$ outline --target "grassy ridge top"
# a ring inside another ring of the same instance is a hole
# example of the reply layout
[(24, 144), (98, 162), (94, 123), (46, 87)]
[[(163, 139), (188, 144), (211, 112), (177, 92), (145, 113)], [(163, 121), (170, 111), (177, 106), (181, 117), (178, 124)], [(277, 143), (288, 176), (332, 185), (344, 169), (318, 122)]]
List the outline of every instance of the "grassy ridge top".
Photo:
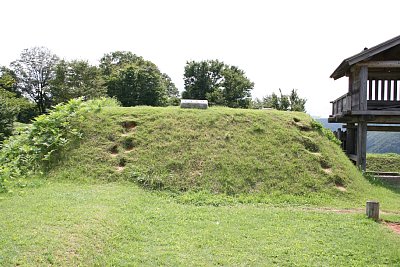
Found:
[(308, 115), (302, 113), (267, 110), (244, 110), (224, 108), (211, 108), (207, 110), (187, 110), (176, 108), (155, 108), (145, 107), (123, 108), (111, 107), (90, 116), (83, 126), (85, 137), (80, 146), (67, 153), (59, 166), (52, 171), (53, 175), (70, 179), (92, 178), (104, 180), (124, 179), (136, 182), (146, 188), (165, 190), (176, 193), (189, 192), (207, 192), (212, 194), (235, 195), (246, 195), (258, 201), (267, 201), (278, 196), (286, 196), (285, 201), (293, 197), (300, 197), (324, 202), (331, 197), (338, 198), (359, 199), (360, 194), (370, 191), (369, 184), (349, 161), (337, 145), (328, 139)]

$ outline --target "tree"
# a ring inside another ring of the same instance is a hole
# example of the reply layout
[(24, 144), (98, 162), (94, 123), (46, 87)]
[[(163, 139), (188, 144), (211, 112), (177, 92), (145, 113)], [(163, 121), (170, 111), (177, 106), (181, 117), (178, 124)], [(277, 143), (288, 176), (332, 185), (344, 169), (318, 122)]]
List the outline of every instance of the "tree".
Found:
[(305, 104), (307, 100), (299, 97), (297, 91), (297, 89), (292, 89), (290, 95), (284, 95), (281, 90), (282, 89), (279, 89), (280, 95), (281, 96), (279, 96), (274, 93), (263, 98), (263, 106), (269, 108), (273, 108), (278, 110), (291, 111), (296, 111), (305, 112)]
[(3, 66), (1, 66), (0, 69), (0, 88), (10, 92), (17, 94), (19, 93), (17, 90), (17, 85), (16, 80), (17, 80), (16, 76), (13, 72), (13, 71)]
[[(16, 75), (9, 69), (5, 67), (0, 67), (0, 98), (1, 96), (3, 101), (7, 102), (7, 110), (5, 104), (3, 104), (3, 111), (8, 110), (11, 112), (10, 117), (16, 117), (19, 122), (29, 123), (31, 119), (37, 115), (36, 105), (31, 102), (27, 99), (23, 97), (17, 89)], [(8, 108), (12, 106), (12, 109)], [(4, 112), (3, 115), (4, 119)]]
[(112, 97), (116, 97), (120, 101), (123, 106), (132, 106), (141, 105), (162, 106), (168, 104), (169, 100), (177, 97), (179, 92), (168, 75), (161, 73), (157, 66), (153, 63), (142, 58), (130, 52), (118, 51), (104, 55), (100, 62), (100, 68), (106, 82), (107, 94)]
[(199, 62), (191, 61), (186, 63), (184, 75), (185, 90), (182, 95), (183, 98), (196, 99), (207, 99), (211, 104), (222, 105), (235, 108), (239, 107), (244, 108), (248, 108), (250, 104), (251, 91), (255, 85), (245, 75), (244, 71), (235, 66), (230, 66), (217, 60), (208, 60)]
[(111, 75), (108, 79), (107, 85), (109, 96), (117, 98), (123, 106), (134, 106), (141, 105), (160, 106), (165, 104), (166, 98), (166, 93), (165, 86), (162, 82), (161, 75), (157, 70), (156, 66), (149, 62), (148, 66), (132, 64), (128, 65)]
[(68, 61), (62, 60), (55, 66), (55, 77), (50, 83), (51, 87), (52, 103), (55, 104), (65, 102), (71, 99), (83, 96), (86, 99), (90, 99), (107, 95), (106, 94), (106, 88), (101, 76), (100, 69), (95, 66), (90, 65), (87, 61), (79, 60)]
[(1, 142), (7, 137), (12, 134), (13, 127), (13, 123), (18, 112), (17, 108), (14, 106), (12, 104), (9, 100), (9, 98), (13, 98), (15, 94), (12, 93), (3, 89), (0, 89), (0, 142)]
[(184, 87), (185, 91), (181, 94), (183, 98), (199, 99), (203, 100), (208, 99), (206, 94), (209, 94), (209, 98), (213, 94), (218, 95), (219, 94), (214, 92), (218, 90), (221, 85), (223, 76), (222, 75), (222, 71), (224, 67), (224, 63), (217, 60), (208, 60), (199, 62), (193, 61), (187, 62), (184, 71)]
[(34, 47), (32, 48), (23, 50), (19, 59), (11, 63), (11, 67), (17, 79), (17, 90), (22, 94), (35, 102), (40, 113), (44, 113), (51, 104), (50, 82), (54, 77), (55, 74), (54, 69), (59, 60), (55, 54), (52, 54), (50, 50), (44, 47)]

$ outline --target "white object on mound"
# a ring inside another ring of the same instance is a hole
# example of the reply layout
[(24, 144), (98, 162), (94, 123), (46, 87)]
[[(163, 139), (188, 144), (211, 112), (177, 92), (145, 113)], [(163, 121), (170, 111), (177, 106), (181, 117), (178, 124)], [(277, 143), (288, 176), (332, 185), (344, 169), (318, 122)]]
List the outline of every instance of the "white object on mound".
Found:
[(207, 109), (208, 107), (208, 101), (206, 100), (199, 100), (185, 99), (181, 99), (180, 107), (183, 108), (192, 108), (203, 109)]

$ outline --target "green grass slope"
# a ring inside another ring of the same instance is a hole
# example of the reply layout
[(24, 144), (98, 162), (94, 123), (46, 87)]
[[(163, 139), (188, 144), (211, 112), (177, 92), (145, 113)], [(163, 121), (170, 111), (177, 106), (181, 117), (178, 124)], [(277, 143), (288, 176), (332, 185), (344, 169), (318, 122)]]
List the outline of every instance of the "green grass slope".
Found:
[[(72, 180), (97, 180), (104, 181), (127, 180), (140, 184), (143, 188), (162, 190), (174, 194), (180, 201), (199, 202), (221, 202), (232, 201), (232, 196), (240, 202), (280, 202), (322, 204), (338, 202), (345, 206), (364, 205), (366, 198), (387, 199), (387, 208), (400, 208), (397, 198), (397, 192), (371, 184), (356, 170), (337, 145), (328, 139), (306, 114), (302, 113), (258, 110), (243, 110), (223, 108), (211, 108), (207, 110), (188, 110), (176, 108), (157, 108), (143, 107), (125, 108), (113, 107), (104, 109), (99, 113), (93, 114), (87, 118), (83, 126), (84, 138), (81, 143), (64, 155), (58, 166), (51, 171), (50, 176)], [(209, 195), (218, 196), (210, 201)]]
[(367, 169), (368, 171), (389, 172), (400, 172), (400, 154), (390, 153), (386, 154), (367, 154)]

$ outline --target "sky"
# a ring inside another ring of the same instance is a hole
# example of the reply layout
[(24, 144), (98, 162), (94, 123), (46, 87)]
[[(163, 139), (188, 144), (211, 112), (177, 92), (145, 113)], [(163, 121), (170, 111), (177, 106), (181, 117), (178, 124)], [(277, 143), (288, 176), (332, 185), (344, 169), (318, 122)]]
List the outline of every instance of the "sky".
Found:
[(218, 59), (230, 65), (238, 66), (255, 85), (251, 96), (260, 98), (282, 89), (283, 93), (287, 93), (296, 88), (300, 96), (307, 99), (306, 112), (313, 116), (328, 117), (331, 111), (331, 101), (347, 92), (347, 77), (335, 81), (328, 77), (344, 59), (360, 52), (366, 47), (371, 47), (399, 35), (399, 19), (400, 1), (396, 0), (336, 0), (332, 1), (292, 0), (267, 1), (257, 0), (115, 0), (111, 1), (67, 0), (3, 0), (1, 4), (0, 29), (0, 65), (7, 66), (19, 57), (22, 50), (36, 46), (44, 46), (65, 60), (82, 59), (94, 64), (106, 53), (117, 51), (130, 51), (157, 64), (161, 71), (168, 74), (179, 89), (183, 91), (183, 73), (186, 62), (192, 60)]

